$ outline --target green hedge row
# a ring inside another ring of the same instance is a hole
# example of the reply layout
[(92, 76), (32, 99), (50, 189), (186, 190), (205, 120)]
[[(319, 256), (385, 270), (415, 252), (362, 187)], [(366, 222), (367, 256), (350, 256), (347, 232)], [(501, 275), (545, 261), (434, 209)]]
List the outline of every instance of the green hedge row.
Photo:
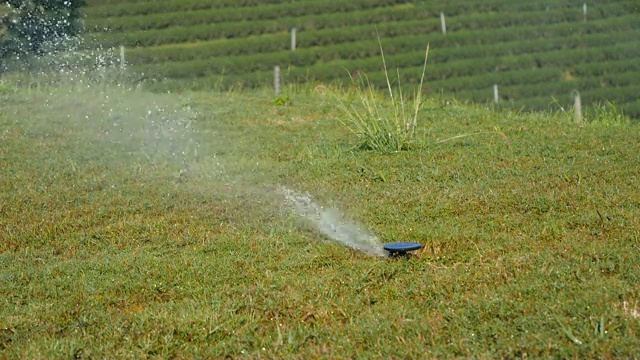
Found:
[[(380, 34), (390, 71), (401, 68), (401, 79), (404, 84), (415, 84), (419, 79), (426, 41), (432, 43), (426, 85), (432, 92), (441, 90), (478, 101), (492, 101), (492, 83), (498, 83), (504, 102), (548, 105), (552, 96), (564, 96), (574, 88), (581, 91), (585, 103), (604, 95), (629, 104), (637, 100), (637, 93), (623, 92), (640, 83), (638, 59), (640, 55), (637, 39), (640, 24), (637, 20), (637, 2), (612, 0), (589, 4), (588, 21), (583, 21), (581, 4), (571, 0), (561, 0), (548, 4), (537, 1), (507, 2), (503, 0), (430, 2), (407, 0), (306, 1), (302, 4), (286, 0), (274, 1), (213, 0), (149, 1), (91, 0), (96, 6), (87, 8), (87, 26), (96, 30), (87, 36), (89, 45), (128, 46), (127, 59), (132, 71), (145, 74), (146, 82), (156, 87), (225, 88), (232, 86), (263, 86), (271, 84), (274, 64), (280, 65), (286, 81), (315, 80), (349, 82), (349, 72), (358, 69), (366, 71), (374, 83), (384, 85), (376, 33)], [(289, 29), (295, 26), (298, 30), (298, 51), (290, 52)], [(440, 30), (439, 11), (447, 15), (447, 34), (443, 35)], [(102, 32), (105, 27), (116, 31)]]
[(118, 4), (129, 3), (146, 2), (150, 0), (88, 0), (86, 1), (87, 7), (108, 6), (112, 6)]
[[(575, 36), (599, 33), (619, 32), (640, 29), (640, 22), (635, 21), (635, 14), (610, 19), (596, 20), (586, 23), (568, 23), (550, 24), (546, 26), (531, 25), (452, 32), (444, 36), (439, 31), (439, 19), (431, 19), (380, 23), (377, 28), (382, 37), (402, 37), (422, 34), (430, 39), (435, 47), (458, 47), (470, 44), (495, 44), (500, 42), (564, 36)], [(214, 24), (123, 33), (108, 33), (91, 35), (86, 38), (86, 47), (99, 45), (107, 47), (122, 45), (147, 47), (155, 45), (202, 41), (231, 37), (257, 36), (266, 33), (288, 32), (291, 25), (266, 21), (249, 28), (240, 22), (226, 27), (220, 27)], [(352, 42), (364, 40), (371, 40), (376, 38), (374, 25), (358, 25), (345, 28), (328, 29), (313, 31), (300, 31), (298, 35), (298, 47), (323, 46), (345, 42)], [(280, 49), (289, 45), (288, 38), (273, 48)]]
[[(179, 43), (203, 41), (225, 38), (245, 38), (249, 36), (262, 36), (279, 32), (289, 33), (291, 25), (283, 22), (265, 21), (256, 21), (251, 27), (241, 22), (232, 23), (227, 26), (219, 26), (215, 24), (207, 24), (187, 27), (181, 26), (164, 29), (118, 33), (90, 34), (85, 37), (85, 46), (91, 47), (99, 44), (105, 47), (122, 45), (127, 46), (139, 46), (144, 47)], [(372, 25), (357, 25), (348, 27), (335, 28), (306, 32), (301, 30), (298, 35), (298, 43), (301, 47), (305, 47), (376, 38), (376, 27)], [(433, 29), (437, 27), (437, 21), (411, 20), (409, 21), (383, 22), (377, 26), (381, 36), (396, 36), (422, 34), (429, 30), (427, 26)]]
[(597, 47), (610, 45), (613, 38), (619, 43), (629, 43), (630, 47), (634, 47), (632, 43), (637, 36), (632, 31), (613, 32), (589, 34), (589, 36), (579, 35), (565, 35), (563, 34), (551, 37), (532, 38), (527, 41), (519, 40), (507, 40), (496, 43), (490, 46), (483, 44), (476, 45), (472, 44), (468, 44), (456, 47), (452, 46), (446, 46), (446, 43), (433, 43), (440, 48), (434, 47), (434, 60), (436, 55), (439, 61), (456, 61), (460, 59), (481, 58), (479, 57), (516, 55), (545, 52), (560, 49), (568, 51), (575, 49)]
[(104, 0), (100, 1), (90, 0), (90, 4), (82, 11), (88, 18), (145, 15), (157, 13), (185, 12), (194, 11), (205, 9), (217, 9), (233, 7), (256, 7), (271, 4), (276, 4), (286, 2), (286, 0), (183, 0), (165, 1), (147, 0), (137, 0), (133, 1), (121, 0)]
[(627, 14), (627, 15), (609, 19), (595, 20), (587, 23), (579, 22), (566, 22), (541, 26), (536, 24), (515, 26), (492, 29), (484, 28), (471, 31), (464, 31), (452, 32), (441, 38), (444, 41), (440, 44), (444, 47), (451, 47), (464, 46), (470, 44), (493, 46), (495, 44), (501, 42), (519, 40), (525, 42), (535, 39), (548, 38), (552, 38), (562, 36), (582, 36), (586, 37), (592, 34), (602, 33), (636, 31), (640, 30), (640, 22), (636, 21), (637, 14)]
[[(633, 58), (604, 64), (600, 63), (593, 63), (581, 64), (577, 67), (568, 71), (566, 66), (550, 67), (504, 71), (493, 71), (470, 73), (466, 75), (453, 76), (445, 79), (438, 79), (441, 72), (446, 71), (446, 63), (439, 66), (431, 64), (427, 66), (427, 78), (424, 85), (434, 91), (442, 90), (451, 91), (462, 89), (469, 91), (489, 91), (493, 85), (506, 86), (524, 84), (535, 88), (539, 83), (563, 81), (579, 81), (583, 78), (594, 78), (600, 86), (614, 87), (631, 85), (639, 81), (640, 67)], [(419, 82), (422, 67), (400, 68), (400, 76), (402, 83), (414, 85)], [(330, 81), (336, 78), (347, 80), (347, 73), (344, 69), (337, 67), (332, 67), (334, 78), (325, 78), (327, 73), (322, 74), (320, 67), (314, 67), (307, 72), (318, 75), (315, 79), (322, 81)], [(609, 72), (614, 71), (617, 66), (620, 73), (610, 73), (606, 75), (595, 76), (587, 75), (574, 75), (582, 73), (583, 69), (590, 66), (603, 66)], [(385, 86), (384, 72), (379, 70), (366, 73), (370, 81), (377, 86)], [(292, 72), (295, 76), (305, 75), (304, 69), (295, 68)], [(393, 80), (396, 76), (395, 68), (390, 75)], [(567, 74), (573, 75), (567, 78)]]
[[(167, 46), (148, 48), (134, 48), (127, 52), (128, 62), (136, 64), (142, 64), (150, 62), (175, 62), (217, 58), (232, 56), (250, 56), (254, 54), (259, 54), (267, 56), (271, 53), (283, 52), (292, 59), (286, 63), (293, 62), (297, 65), (311, 65), (316, 61), (328, 61), (340, 59), (351, 59), (373, 57), (378, 57), (380, 52), (377, 40), (372, 40), (342, 43), (321, 47), (303, 47), (293, 52), (289, 51), (289, 34), (277, 34), (239, 39), (225, 39), (218, 41), (185, 45)], [(426, 44), (426, 38), (422, 36), (409, 36), (396, 39), (385, 39), (384, 43), (393, 43), (393, 49), (401, 49), (405, 52), (422, 49)], [(282, 54), (277, 54), (278, 61), (282, 61)], [(405, 45), (398, 48), (398, 43)], [(308, 62), (300, 61), (306, 58)]]
[[(157, 29), (179, 26), (191, 26), (203, 24), (216, 24), (223, 27), (230, 23), (241, 21), (252, 21), (244, 25), (251, 27), (259, 27), (255, 22), (259, 20), (276, 20), (306, 30), (357, 25), (361, 24), (414, 19), (430, 17), (427, 12), (417, 10), (415, 6), (398, 5), (356, 10), (345, 12), (338, 12), (320, 3), (305, 5), (303, 14), (300, 7), (285, 6), (281, 4), (242, 8), (205, 9), (187, 12), (155, 13), (146, 15), (111, 17), (98, 16), (87, 20), (85, 26), (87, 31), (131, 31)], [(532, 23), (541, 24), (581, 20), (580, 14), (569, 14), (564, 10), (559, 10), (518, 12), (505, 17), (502, 13), (493, 13), (466, 15), (451, 18), (448, 25), (451, 30), (485, 28), (489, 25), (496, 27), (527, 24)], [(622, 7), (614, 5), (603, 5), (603, 7), (613, 8), (614, 15), (618, 16), (626, 13)], [(602, 18), (603, 12), (599, 12), (590, 20)]]
[[(522, 70), (555, 67), (564, 67), (569, 70), (577, 64), (590, 63), (599, 63), (604, 61), (627, 60), (631, 61), (640, 57), (640, 49), (635, 46), (636, 42), (632, 40), (625, 43), (619, 43), (598, 48), (580, 48), (568, 51), (562, 49), (537, 53), (525, 53), (517, 55), (489, 56), (474, 58), (466, 58), (453, 61), (437, 61), (437, 48), (432, 48), (428, 70), (428, 77), (433, 80), (469, 76), (499, 71)], [(379, 56), (360, 59), (319, 62), (311, 67), (314, 74), (318, 74), (320, 80), (328, 80), (336, 77), (343, 68), (351, 70), (359, 69), (368, 73), (380, 70), (381, 62)], [(394, 54), (387, 53), (387, 64), (391, 70), (397, 67), (403, 70), (411, 71), (413, 67), (419, 69), (423, 61), (423, 51), (418, 48), (412, 53)]]
[[(541, 26), (566, 22), (570, 23), (581, 22), (583, 21), (582, 13), (577, 11), (568, 11), (564, 9), (557, 9), (555, 10), (545, 10), (521, 12), (515, 12), (507, 15), (503, 12), (493, 12), (454, 17), (447, 19), (446, 23), (448, 31), (475, 30), (480, 29), (510, 27), (528, 25), (536, 25)], [(622, 7), (613, 4), (602, 6), (609, 9), (613, 16), (621, 16), (629, 14)], [(606, 19), (600, 11), (591, 17), (590, 21)]]
[[(480, 102), (493, 97), (493, 85), (498, 84), (501, 94), (505, 94), (504, 89), (523, 84), (532, 89), (534, 94), (544, 94), (546, 84), (556, 84), (560, 83), (571, 84), (575, 87), (579, 87), (584, 78), (590, 79), (592, 85), (596, 83), (598, 89), (624, 88), (635, 85), (638, 81), (639, 67), (627, 59), (627, 63), (617, 62), (609, 67), (613, 68), (617, 64), (627, 71), (605, 76), (590, 76), (569, 78), (565, 77), (566, 71), (563, 67), (488, 73), (486, 74), (477, 74), (468, 76), (454, 77), (444, 80), (433, 80), (427, 79), (424, 84), (425, 89), (431, 92), (440, 92), (453, 93), (464, 98)], [(401, 74), (402, 83), (411, 90), (419, 81), (421, 68), (402, 69)], [(380, 71), (368, 74), (370, 81), (380, 87), (385, 84), (384, 73)], [(592, 90), (594, 87), (589, 87), (585, 90)], [(557, 92), (549, 93), (549, 97)], [(428, 74), (432, 71), (428, 68)]]
[[(128, 1), (122, 0), (89, 0), (89, 6), (83, 12), (90, 18), (97, 18), (127, 16), (144, 15), (159, 13), (183, 12), (207, 9), (242, 8), (258, 7), (289, 3), (293, 6), (291, 2), (283, 0), (199, 0), (159, 1), (141, 0)], [(388, 4), (404, 4), (414, 7), (417, 11), (436, 15), (444, 11), (448, 17), (470, 14), (497, 12), (514, 14), (535, 11), (547, 11), (564, 10), (568, 16), (582, 16), (582, 4), (574, 1), (555, 1), (551, 4), (538, 1), (531, 1), (509, 2), (502, 0), (486, 0), (471, 4), (467, 1), (430, 2), (405, 0), (399, 0)], [(629, 1), (601, 1), (596, 4), (590, 4), (589, 11), (589, 19), (600, 15), (611, 16), (610, 10), (613, 6), (623, 8), (630, 11), (637, 7), (637, 3)], [(348, 5), (351, 3), (357, 5), (363, 1), (323, 0), (325, 6), (330, 7), (340, 3)], [(295, 6), (301, 9), (306, 8), (306, 0), (303, 6), (296, 2)]]
[[(489, 76), (483, 81), (474, 76), (463, 78), (453, 78), (447, 82), (427, 82), (428, 88), (434, 91), (443, 91), (455, 93), (462, 92), (471, 94), (471, 99), (477, 100), (473, 94), (482, 94), (482, 98), (491, 98), (493, 93), (493, 84), (498, 84), (501, 95), (508, 95), (513, 93), (514, 86), (518, 91), (519, 96), (527, 98), (547, 94), (552, 95), (561, 93), (564, 86), (588, 91), (601, 89), (606, 90), (627, 88), (636, 84), (632, 77), (638, 72), (625, 72), (606, 77), (606, 82), (604, 77), (581, 77), (568, 80), (563, 77), (562, 69), (552, 69), (511, 72), (503, 74), (498, 74), (494, 77)], [(526, 89), (520, 87), (526, 85)]]
[[(635, 119), (640, 119), (640, 99), (638, 100), (637, 100), (625, 103), (619, 105), (620, 109), (628, 116), (630, 116)], [(640, 91), (640, 89), (636, 89), (636, 91)]]
[[(484, 45), (471, 45), (460, 48), (446, 47), (439, 48), (434, 45), (431, 52), (431, 63), (452, 62), (462, 59), (470, 59), (537, 53), (561, 49), (567, 51), (582, 48), (592, 48), (610, 45), (612, 37), (620, 44), (627, 44), (633, 49), (638, 36), (632, 32), (622, 32), (620, 33), (594, 34), (587, 37), (578, 36), (537, 39), (526, 42), (520, 41), (500, 42), (491, 47)], [(263, 54), (271, 52), (287, 51), (289, 36), (284, 34), (224, 40), (186, 45), (131, 49), (127, 54), (128, 62), (134, 64), (176, 62), (244, 55), (250, 55), (246, 51)], [(318, 61), (329, 61), (343, 59), (353, 60), (372, 57), (379, 58), (379, 47), (376, 39), (349, 43), (343, 43), (321, 47), (301, 48), (294, 52), (289, 52), (290, 59), (286, 63), (300, 66), (309, 66)], [(383, 44), (386, 54), (395, 56), (405, 53), (418, 58), (426, 42), (425, 36), (406, 36), (395, 39), (383, 39)], [(542, 67), (543, 63), (542, 54), (539, 59), (534, 61)], [(448, 77), (446, 72), (441, 76)]]
[[(514, 56), (487, 57), (454, 62), (429, 62), (428, 79), (441, 87), (448, 83), (450, 88), (458, 87), (456, 78), (473, 78), (474, 83), (480, 84), (473, 87), (483, 87), (485, 83), (518, 83), (531, 81), (530, 77), (544, 76), (544, 80), (549, 79), (552, 68), (558, 78), (563, 74), (563, 69), (573, 69), (578, 64), (583, 67), (587, 64), (619, 60), (630, 69), (634, 69), (633, 62), (640, 54), (640, 50), (636, 47), (628, 48), (636, 42), (629, 42), (594, 48), (575, 49), (569, 53), (565, 50), (548, 51), (543, 53), (525, 54)], [(275, 65), (292, 66), (300, 73), (307, 73), (322, 81), (328, 81), (345, 76), (346, 71), (352, 71), (357, 68), (369, 73), (371, 77), (382, 68), (379, 56), (355, 60), (315, 61), (314, 52), (283, 52), (196, 60), (183, 62), (174, 62), (138, 65), (133, 67), (138, 71), (147, 73), (159, 78), (168, 77), (177, 78), (195, 76), (206, 76), (225, 73), (228, 77), (233, 78), (238, 74), (250, 73), (258, 71), (270, 71)], [(413, 53), (387, 56), (387, 63), (390, 69), (401, 68), (403, 73), (410, 73), (414, 70), (418, 70), (423, 60), (423, 51), (417, 51)], [(571, 59), (587, 59), (572, 64)], [(545, 64), (540, 66), (540, 58), (544, 58)]]
[[(560, 9), (565, 10), (568, 14), (577, 13), (582, 17), (583, 3), (573, 0), (535, 1), (514, 1), (492, 0), (475, 1), (471, 3), (467, 0), (451, 0), (444, 2), (421, 2), (420, 6), (431, 11), (438, 13), (442, 11), (448, 16), (453, 15), (485, 13), (490, 12), (513, 13), (535, 11), (551, 11)], [(637, 3), (633, 0), (607, 0), (588, 3), (589, 20), (598, 13), (604, 13), (605, 16), (611, 16), (606, 9), (610, 9), (610, 5), (617, 7), (623, 7), (628, 12), (637, 11)]]
[[(551, 97), (555, 95), (569, 94), (575, 89), (581, 90), (584, 89), (594, 89), (600, 87), (599, 79), (593, 78), (584, 78), (574, 81), (562, 81), (538, 83), (536, 86), (530, 86), (527, 84), (521, 84), (505, 86), (501, 86), (499, 89), (500, 94), (503, 99), (515, 101), (525, 99), (536, 97), (547, 94)], [(608, 91), (613, 91), (613, 89), (609, 87)]]
[[(629, 86), (631, 87), (609, 88), (603, 88), (588, 90), (579, 89), (583, 105), (588, 106), (597, 103), (603, 103), (615, 99), (614, 103), (627, 115), (636, 119), (640, 119), (640, 101), (636, 98), (629, 98), (628, 93), (640, 93), (640, 86)], [(572, 88), (569, 92), (565, 92), (552, 94), (547, 94), (520, 99), (508, 100), (503, 99), (504, 104), (509, 104), (518, 108), (523, 108), (529, 110), (544, 110), (551, 109), (558, 110), (560, 105), (566, 110), (570, 110), (573, 105)], [(484, 102), (488, 103), (493, 101), (493, 96), (491, 92), (486, 94), (477, 94), (467, 99), (472, 99), (477, 102)], [(468, 94), (459, 94), (463, 96), (471, 96)]]
[[(498, 83), (501, 89), (525, 84), (528, 92), (520, 91), (521, 96), (534, 96), (546, 91), (546, 86), (551, 89), (550, 93), (555, 94), (559, 92), (556, 84), (564, 84), (569, 87), (581, 88), (630, 86), (636, 83), (640, 83), (640, 72), (636, 63), (633, 59), (610, 63), (606, 70), (611, 71), (616, 67), (627, 70), (622, 74), (614, 74), (603, 76), (577, 76), (572, 80), (564, 79), (565, 72), (563, 67), (499, 72), (462, 77), (453, 77), (446, 80), (435, 80), (427, 79), (425, 86), (434, 91), (442, 90), (460, 95), (456, 90), (461, 89), (472, 91), (480, 89), (487, 97), (494, 83)], [(241, 82), (247, 86), (260, 86), (265, 84), (265, 79), (270, 79), (274, 74), (271, 66), (239, 74), (232, 74), (223, 68), (217, 68), (207, 61), (185, 63), (177, 63), (155, 67), (142, 67), (135, 70), (147, 73), (151, 78), (162, 79), (166, 77), (175, 78), (183, 77), (187, 79), (194, 76), (224, 78), (224, 85), (234, 85)], [(316, 80), (326, 82), (340, 80), (344, 83), (349, 81), (349, 70), (333, 64), (321, 64), (310, 68), (300, 67), (282, 67), (291, 81), (297, 81)], [(415, 84), (419, 81), (421, 68), (400, 69), (401, 80), (404, 85)], [(371, 82), (379, 86), (384, 86), (384, 74), (380, 71), (368, 73)], [(428, 77), (438, 69), (430, 65), (427, 70)], [(589, 65), (594, 66), (599, 64), (581, 64), (582, 68)], [(392, 69), (391, 77), (395, 79), (395, 73)]]
[[(342, 12), (382, 6), (411, 3), (411, 0), (351, 0), (347, 1), (339, 0), (305, 0), (304, 5), (298, 2), (258, 0), (239, 1), (185, 0), (177, 1), (155, 1), (124, 3), (108, 6), (87, 7), (83, 12), (88, 18), (114, 17), (163, 13), (182, 12), (188, 15), (186, 12), (205, 9), (216, 9), (235, 8), (249, 12), (254, 8), (267, 13), (278, 13), (293, 15), (303, 15), (307, 13), (332, 12)], [(271, 19), (273, 15), (269, 15)]]
[(157, 29), (179, 26), (194, 26), (204, 24), (216, 24), (216, 26), (224, 27), (239, 21), (252, 21), (244, 26), (260, 28), (270, 21), (276, 20), (286, 26), (293, 25), (302, 30), (315, 30), (325, 28), (351, 26), (361, 24), (377, 23), (385, 21), (395, 21), (417, 19), (424, 17), (417, 15), (412, 7), (402, 6), (380, 7), (369, 9), (360, 9), (348, 12), (324, 13), (325, 8), (317, 8), (320, 12), (307, 11), (304, 15), (292, 15), (287, 13), (264, 11), (265, 6), (250, 8), (209, 9), (189, 12), (187, 17), (184, 12), (150, 14), (146, 15), (109, 18), (98, 18), (87, 20), (85, 26), (86, 31), (104, 31), (115, 32)]

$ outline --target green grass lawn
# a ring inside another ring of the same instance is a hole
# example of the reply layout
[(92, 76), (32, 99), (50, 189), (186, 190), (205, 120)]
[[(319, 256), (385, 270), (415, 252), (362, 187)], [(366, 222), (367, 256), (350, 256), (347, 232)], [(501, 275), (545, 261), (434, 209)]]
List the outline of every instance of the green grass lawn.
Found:
[[(420, 114), (416, 142), (409, 150), (389, 153), (352, 149), (357, 140), (338, 120), (341, 114), (334, 95), (321, 86), (289, 89), (279, 106), (270, 92), (157, 94), (102, 84), (25, 87), (5, 79), (0, 88), (0, 358), (467, 358), (640, 358), (640, 132), (637, 124), (613, 126), (598, 118), (579, 127), (566, 112), (522, 113), (501, 111), (439, 98), (427, 98)], [(335, 207), (377, 234), (382, 241), (418, 241), (425, 245), (408, 261), (370, 256), (324, 238), (290, 212), (278, 190), (282, 186), (310, 194), (323, 205)], [(462, 134), (484, 133), (437, 143)]]

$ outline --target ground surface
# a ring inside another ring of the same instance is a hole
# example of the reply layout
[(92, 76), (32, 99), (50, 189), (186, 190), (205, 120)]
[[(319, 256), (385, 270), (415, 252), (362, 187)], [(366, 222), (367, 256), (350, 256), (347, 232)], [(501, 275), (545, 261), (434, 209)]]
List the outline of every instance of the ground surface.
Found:
[[(276, 104), (269, 93), (154, 94), (103, 85), (19, 88), (7, 83), (1, 88), (0, 135), (0, 357), (7, 358), (171, 358), (213, 357), (252, 358), (542, 358), (640, 358), (640, 151), (638, 126), (575, 125), (568, 114), (517, 114), (464, 106), (450, 100), (428, 99), (420, 116), (420, 143), (408, 151), (389, 154), (349, 149), (355, 140), (338, 121), (334, 98), (323, 87), (292, 90)], [(411, 260), (393, 260), (364, 254), (323, 238), (284, 207), (280, 186), (309, 193), (321, 203), (336, 207), (377, 234), (384, 241), (418, 241), (425, 245)], [(482, 131), (490, 132), (436, 144), (436, 140)]]

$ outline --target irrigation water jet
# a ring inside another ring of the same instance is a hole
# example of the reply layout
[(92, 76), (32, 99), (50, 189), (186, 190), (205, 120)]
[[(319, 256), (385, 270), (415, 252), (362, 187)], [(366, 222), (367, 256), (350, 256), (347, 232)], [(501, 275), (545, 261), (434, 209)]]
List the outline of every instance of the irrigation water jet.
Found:
[(333, 208), (327, 208), (320, 205), (307, 193), (300, 193), (281, 186), (280, 191), (284, 196), (287, 204), (295, 211), (297, 216), (301, 217), (323, 235), (328, 238), (358, 251), (371, 255), (383, 257), (388, 256), (381, 241), (361, 224), (347, 218), (337, 209)]

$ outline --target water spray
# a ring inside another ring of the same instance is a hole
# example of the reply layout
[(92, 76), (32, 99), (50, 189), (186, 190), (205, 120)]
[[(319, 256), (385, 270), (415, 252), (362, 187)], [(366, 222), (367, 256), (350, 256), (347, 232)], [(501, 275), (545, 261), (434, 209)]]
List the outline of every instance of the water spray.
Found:
[(283, 194), (288, 204), (296, 211), (297, 215), (303, 218), (313, 226), (323, 235), (335, 241), (354, 249), (371, 255), (383, 257), (407, 257), (410, 251), (416, 250), (421, 248), (423, 244), (411, 242), (396, 242), (383, 245), (379, 239), (362, 225), (345, 217), (341, 212), (334, 208), (325, 208), (316, 203), (308, 193), (299, 193), (281, 186), (280, 190)]

